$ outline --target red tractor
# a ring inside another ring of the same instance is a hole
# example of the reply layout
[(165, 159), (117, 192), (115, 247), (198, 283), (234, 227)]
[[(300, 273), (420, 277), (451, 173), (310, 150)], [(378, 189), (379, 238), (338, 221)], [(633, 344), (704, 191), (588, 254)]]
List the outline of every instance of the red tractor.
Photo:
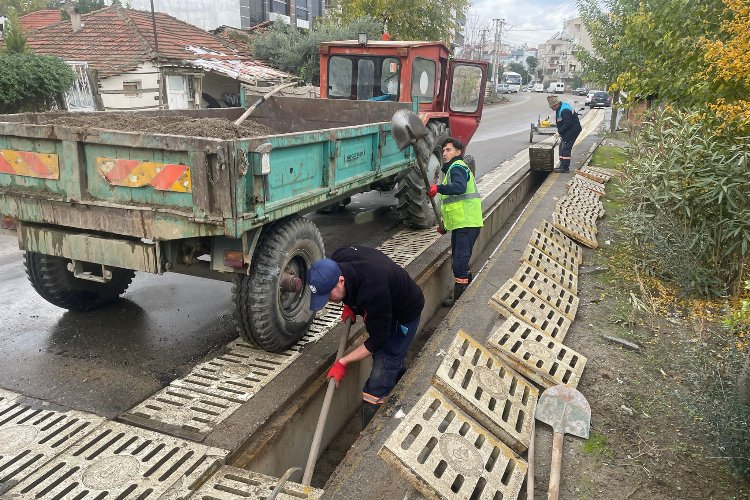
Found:
[[(446, 137), (453, 136), (468, 145), (481, 120), (487, 74), (487, 62), (451, 59), (451, 52), (443, 43), (411, 41), (361, 41), (324, 42), (320, 44), (320, 89), (322, 98), (335, 99), (410, 102), (417, 102), (420, 117), (429, 130), (429, 135), (419, 143), (417, 153), (428, 157), (428, 179), (437, 183), (442, 163), (441, 147)], [(426, 228), (434, 223), (421, 174), (414, 168), (397, 178), (398, 210), (403, 221), (413, 228)], [(372, 188), (384, 190), (394, 186), (383, 184)], [(468, 157), (467, 161), (473, 169), (472, 161)]]

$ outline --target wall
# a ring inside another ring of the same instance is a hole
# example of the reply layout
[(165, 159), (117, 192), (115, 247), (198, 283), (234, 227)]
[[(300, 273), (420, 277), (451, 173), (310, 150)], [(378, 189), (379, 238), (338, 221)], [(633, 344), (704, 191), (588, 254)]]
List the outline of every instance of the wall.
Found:
[(159, 104), (157, 91), (142, 92), (135, 95), (125, 95), (121, 93), (113, 94), (106, 93), (112, 91), (122, 92), (123, 88), (123, 82), (128, 81), (141, 80), (141, 89), (158, 89), (159, 71), (152, 63), (143, 63), (134, 71), (99, 80), (99, 88), (102, 95), (102, 99), (106, 110), (131, 109), (158, 109)]
[[(176, 18), (205, 30), (211, 30), (223, 25), (241, 28), (240, 5), (239, 0), (212, 0), (208, 2), (204, 0), (159, 0), (153, 4), (156, 11), (168, 14)], [(150, 0), (129, 0), (130, 7), (138, 10), (151, 11)]]
[[(223, 101), (223, 94), (227, 92), (235, 94), (239, 100), (240, 86), (238, 81), (219, 75), (211, 73), (206, 73), (203, 79), (203, 83), (202, 92), (208, 94), (217, 100), (221, 105), (221, 107), (231, 107)], [(202, 101), (202, 107), (208, 107), (206, 101)]]

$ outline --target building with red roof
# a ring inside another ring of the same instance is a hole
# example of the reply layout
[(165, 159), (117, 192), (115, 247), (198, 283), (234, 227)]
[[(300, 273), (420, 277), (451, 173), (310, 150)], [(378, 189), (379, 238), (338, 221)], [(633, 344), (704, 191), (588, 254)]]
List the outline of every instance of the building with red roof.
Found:
[(72, 13), (70, 20), (62, 21), (28, 32), (27, 47), (35, 53), (58, 56), (73, 65), (82, 77), (79, 85), (86, 87), (84, 67), (97, 72), (97, 85), (106, 110), (158, 109), (190, 109), (234, 105), (239, 105), (240, 84), (271, 85), (294, 78), (290, 75), (253, 60), (249, 47), (239, 43), (231, 43), (225, 38), (209, 33), (166, 14), (141, 11), (114, 6), (83, 15)]
[(33, 12), (20, 17), (19, 20), (24, 31), (27, 32), (42, 28), (62, 21), (62, 14), (60, 9), (45, 9)]

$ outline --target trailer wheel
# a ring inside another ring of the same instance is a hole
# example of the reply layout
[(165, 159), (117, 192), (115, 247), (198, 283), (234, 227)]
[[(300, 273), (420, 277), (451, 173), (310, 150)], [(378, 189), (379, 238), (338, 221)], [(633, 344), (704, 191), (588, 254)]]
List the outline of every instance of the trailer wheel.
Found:
[[(306, 284), (306, 272), (313, 262), (324, 257), (324, 246), (321, 234), (313, 222), (298, 215), (292, 215), (264, 228), (253, 257), (249, 275), (236, 274), (233, 290), (235, 306), (235, 319), (240, 336), (253, 346), (272, 352), (284, 351), (298, 341), (307, 331), (315, 316), (309, 310), (310, 292)], [(283, 275), (297, 276), (302, 280), (302, 287), (296, 291), (283, 291), (282, 286)]]
[[(399, 177), (396, 195), (398, 200), (397, 209), (400, 218), (406, 226), (416, 229), (425, 229), (436, 224), (435, 217), (429, 199), (426, 194), (426, 187), (418, 166), (414, 166)], [(416, 154), (427, 159), (427, 172), (429, 183), (437, 183), (442, 165), (442, 145), (449, 136), (448, 127), (442, 122), (429, 122), (427, 126), (429, 133), (426, 137), (420, 140), (416, 147)]]
[(112, 272), (112, 277), (106, 284), (77, 278), (67, 269), (70, 259), (27, 251), (25, 255), (25, 264), (28, 277), (33, 287), (42, 298), (59, 307), (74, 311), (86, 311), (114, 301), (127, 290), (135, 275), (134, 271), (121, 268), (110, 268)]

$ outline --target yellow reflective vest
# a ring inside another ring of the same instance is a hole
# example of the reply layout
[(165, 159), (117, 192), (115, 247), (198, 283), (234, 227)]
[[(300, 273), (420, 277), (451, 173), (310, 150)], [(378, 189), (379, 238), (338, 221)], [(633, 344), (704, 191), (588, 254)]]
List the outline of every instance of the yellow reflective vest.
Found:
[(441, 212), (445, 229), (450, 230), (467, 227), (483, 227), (483, 218), (480, 194), (477, 190), (474, 175), (463, 160), (458, 160), (450, 165), (444, 176), (442, 184), (447, 185), (451, 176), (451, 170), (454, 168), (462, 168), (468, 176), (466, 193), (459, 195), (440, 195), (441, 203)]

